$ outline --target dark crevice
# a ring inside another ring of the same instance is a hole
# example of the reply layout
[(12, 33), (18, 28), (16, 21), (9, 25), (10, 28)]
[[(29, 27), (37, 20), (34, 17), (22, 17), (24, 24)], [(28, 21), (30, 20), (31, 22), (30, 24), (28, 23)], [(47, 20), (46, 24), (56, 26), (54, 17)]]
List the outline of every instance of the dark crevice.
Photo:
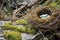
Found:
[(48, 0), (44, 0), (39, 4), (42, 4), (46, 2)]

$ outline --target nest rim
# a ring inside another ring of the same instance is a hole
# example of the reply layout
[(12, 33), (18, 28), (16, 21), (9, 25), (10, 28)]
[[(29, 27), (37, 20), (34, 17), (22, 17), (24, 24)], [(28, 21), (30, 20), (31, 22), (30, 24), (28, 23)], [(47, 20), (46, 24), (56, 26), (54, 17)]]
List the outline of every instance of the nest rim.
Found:
[[(59, 17), (55, 15), (59, 15), (59, 11), (58, 10), (53, 10), (52, 8), (49, 7), (43, 7), (43, 8), (42, 7), (38, 7), (39, 8), (33, 9), (33, 11), (31, 12), (31, 19), (30, 20), (31, 20), (31, 22), (33, 22), (32, 24), (35, 28), (42, 28), (42, 29), (46, 29), (46, 30), (53, 30), (53, 27), (54, 29), (57, 29), (57, 26), (55, 25), (56, 22), (55, 23), (53, 22), (56, 19), (56, 17)], [(51, 11), (51, 14), (49, 14), (50, 15), (50, 18), (48, 18), (43, 20), (39, 18), (37, 15), (38, 11), (45, 9), (45, 8)], [(52, 26), (53, 24), (54, 26)], [(41, 22), (41, 23), (38, 22)], [(56, 16), (56, 17), (55, 16)], [(43, 23), (42, 23), (43, 22)], [(42, 23), (42, 24), (41, 23)]]

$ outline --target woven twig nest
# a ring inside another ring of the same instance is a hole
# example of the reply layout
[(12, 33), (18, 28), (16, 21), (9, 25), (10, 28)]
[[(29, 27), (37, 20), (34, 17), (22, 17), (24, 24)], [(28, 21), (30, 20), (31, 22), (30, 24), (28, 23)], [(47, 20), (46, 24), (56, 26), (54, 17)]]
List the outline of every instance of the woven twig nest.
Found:
[[(29, 19), (31, 24), (37, 29), (43, 29), (45, 31), (46, 29), (46, 31), (50, 30), (54, 30), (58, 28), (57, 23), (58, 25), (58, 20), (60, 20), (59, 18), (60, 16), (59, 10), (53, 10), (52, 8), (48, 7), (40, 7), (42, 6), (35, 8), (29, 13), (32, 15), (28, 15), (31, 17), (27, 19)], [(47, 17), (43, 18), (39, 17), (42, 15), (43, 15)], [(45, 14), (50, 15), (48, 16), (46, 16), (47, 15)], [(60, 21), (59, 22), (60, 24)]]

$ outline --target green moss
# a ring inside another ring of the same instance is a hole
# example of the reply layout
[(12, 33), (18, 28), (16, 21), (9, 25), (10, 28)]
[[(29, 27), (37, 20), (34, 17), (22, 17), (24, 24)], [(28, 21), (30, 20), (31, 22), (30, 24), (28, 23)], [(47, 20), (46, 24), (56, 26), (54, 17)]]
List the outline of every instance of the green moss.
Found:
[(24, 24), (25, 25), (29, 23), (24, 19), (19, 19), (21, 20), (17, 20), (16, 23), (17, 24)]
[(4, 37), (8, 40), (22, 40), (21, 35), (21, 33), (19, 32), (9, 31), (11, 32), (6, 32), (4, 35)]
[(18, 28), (18, 26), (16, 26), (8, 24), (4, 24), (2, 27), (3, 30), (17, 30)]
[(60, 0), (57, 1), (60, 2)]
[(32, 29), (34, 27), (30, 24), (27, 26)]
[(27, 28), (27, 33), (34, 35), (35, 34), (35, 30), (30, 28)]
[(13, 25), (10, 23), (5, 23), (2, 27), (3, 30), (10, 30), (20, 32), (24, 33), (35, 34), (35, 30), (32, 25), (31, 25), (24, 21), (26, 20), (23, 19), (18, 21), (20, 25), (20, 21), (24, 23), (22, 24), (27, 24), (29, 25), (25, 25), (28, 27), (19, 27), (21, 28), (17, 27), (19, 26)]
[(19, 30), (22, 32), (26, 32), (26, 27), (21, 27)]
[(12, 22), (8, 22), (6, 23), (5, 24), (5, 25), (10, 24), (8, 25), (12, 25)]
[(52, 2), (51, 5), (51, 7), (56, 8), (58, 7), (58, 3), (56, 2)]

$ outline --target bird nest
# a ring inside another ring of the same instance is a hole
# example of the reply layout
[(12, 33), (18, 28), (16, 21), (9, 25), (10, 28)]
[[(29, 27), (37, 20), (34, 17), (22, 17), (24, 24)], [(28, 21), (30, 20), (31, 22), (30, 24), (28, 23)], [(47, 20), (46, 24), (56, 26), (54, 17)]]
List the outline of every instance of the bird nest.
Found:
[[(31, 13), (30, 19), (29, 19), (31, 24), (37, 29), (43, 29), (45, 31), (46, 30), (47, 31), (51, 30), (55, 30), (59, 27), (57, 26), (60, 22), (59, 19), (60, 21), (59, 17), (60, 19), (60, 15), (59, 10), (55, 10), (50, 7), (36, 7), (38, 8), (34, 8), (30, 13)], [(58, 23), (58, 21), (59, 21), (59, 22)]]

